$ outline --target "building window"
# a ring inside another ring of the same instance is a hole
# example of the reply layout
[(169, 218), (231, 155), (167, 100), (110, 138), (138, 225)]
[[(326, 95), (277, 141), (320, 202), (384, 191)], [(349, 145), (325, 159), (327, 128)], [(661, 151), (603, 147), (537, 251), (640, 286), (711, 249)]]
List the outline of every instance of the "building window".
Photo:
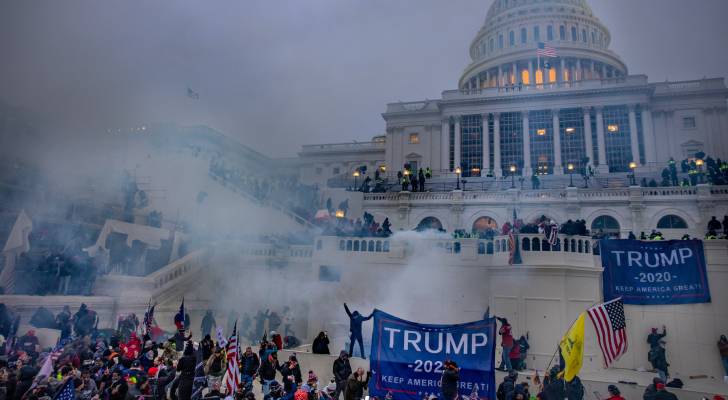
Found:
[(338, 167), (334, 167), (333, 170), (333, 175), (338, 175), (340, 172), (340, 168)]
[(503, 49), (504, 45), (504, 41), (503, 34), (499, 34), (498, 41), (498, 47), (499, 49)]
[(539, 26), (535, 26), (533, 29), (533, 37), (535, 42), (540, 42), (540, 28)]
[(561, 41), (566, 40), (566, 30), (565, 26), (561, 25), (559, 28), (559, 37)]
[(489, 113), (488, 118), (488, 130), (487, 137), (489, 145), (489, 165), (485, 167), (489, 170), (485, 173), (493, 172), (494, 168), (494, 115)]
[(418, 144), (420, 143), (420, 139), (418, 133), (413, 133), (409, 134), (409, 143), (412, 144)]
[(591, 226), (591, 230), (595, 233), (601, 232), (609, 236), (614, 237), (619, 237), (620, 226), (616, 219), (607, 215), (603, 215), (598, 217), (592, 222)]
[(521, 44), (525, 44), (527, 41), (527, 29), (525, 28), (521, 28), (520, 37)]
[(684, 219), (678, 216), (674, 215), (666, 215), (659, 220), (657, 224), (657, 229), (686, 229), (688, 228), (687, 224)]
[(492, 38), (490, 38), (489, 43), (489, 48), (490, 52), (493, 52), (494, 50), (494, 39)]
[(509, 34), (509, 45), (510, 47), (514, 47), (515, 45), (515, 33), (514, 31), (510, 31)]
[(596, 44), (596, 34), (595, 32), (591, 32), (591, 40), (592, 44)]
[(553, 26), (549, 25), (548, 27), (547, 25), (547, 40), (549, 41), (553, 41), (554, 39), (554, 35)]
[(606, 161), (610, 172), (629, 172), (629, 162), (638, 160), (632, 160), (631, 149), (631, 145), (628, 108), (625, 106), (613, 106), (609, 107), (605, 107), (603, 113), (604, 125), (605, 123)]
[(560, 135), (563, 167), (565, 174), (569, 172), (567, 168), (569, 163), (573, 164), (575, 168), (575, 172), (581, 172), (586, 165), (585, 155), (584, 123), (583, 112), (580, 108), (563, 109), (559, 113)]
[(588, 38), (586, 30), (583, 29), (582, 32), (582, 40), (585, 44), (586, 43), (588, 42)]
[(480, 176), (480, 173), (483, 168), (482, 161), (482, 115), (467, 115), (462, 118), (461, 123), (461, 164), (463, 177), (476, 176)]
[(316, 175), (321, 175), (322, 173), (322, 168), (320, 167), (316, 167), (315, 170)]
[(539, 110), (529, 112), (530, 158), (534, 174), (545, 175), (553, 173), (553, 136), (553, 131), (552, 112), (549, 110)]
[(442, 224), (440, 220), (434, 217), (426, 217), (419, 223), (416, 229), (418, 232), (430, 230), (442, 230), (443, 228)]
[(636, 122), (638, 141), (638, 147), (640, 160), (640, 164), (645, 165), (646, 163), (645, 149), (643, 128), (642, 119), (642, 114), (640, 109), (636, 109)]
[(515, 165), (517, 174), (521, 173), (523, 154), (523, 124), (522, 117), (520, 112), (508, 112), (501, 114), (500, 122), (501, 144), (501, 167), (504, 174), (510, 174), (510, 167)]
[(598, 143), (597, 126), (595, 114), (595, 110), (593, 108), (590, 112), (590, 118), (592, 137), (592, 147), (591, 152), (589, 155), (593, 162), (591, 163), (594, 165), (598, 165), (598, 161), (595, 156), (598, 152)]
[(572, 41), (576, 41), (578, 40), (577, 35), (577, 31), (576, 27), (571, 27), (571, 37)]
[(696, 128), (696, 118), (694, 117), (684, 117), (683, 120), (683, 128), (686, 129), (692, 129)]

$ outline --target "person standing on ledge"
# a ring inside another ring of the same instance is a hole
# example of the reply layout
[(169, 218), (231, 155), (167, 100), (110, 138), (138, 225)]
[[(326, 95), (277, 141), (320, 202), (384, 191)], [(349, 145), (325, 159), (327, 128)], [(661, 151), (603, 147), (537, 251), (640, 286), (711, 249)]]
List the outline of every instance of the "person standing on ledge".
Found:
[(362, 316), (358, 311), (351, 312), (348, 307), (346, 303), (344, 303), (344, 307), (347, 314), (350, 320), (350, 332), (349, 357), (353, 357), (353, 352), (354, 346), (356, 341), (358, 341), (360, 350), (361, 358), (366, 359), (364, 352), (363, 340), (362, 331), (362, 323), (372, 318), (373, 313), (366, 317)]

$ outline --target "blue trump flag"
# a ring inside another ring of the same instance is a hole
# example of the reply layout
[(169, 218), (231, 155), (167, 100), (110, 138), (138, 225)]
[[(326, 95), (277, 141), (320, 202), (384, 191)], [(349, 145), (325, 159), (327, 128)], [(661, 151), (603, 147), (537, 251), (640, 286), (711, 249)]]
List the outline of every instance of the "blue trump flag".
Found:
[(419, 400), (430, 394), (440, 395), (440, 382), (445, 360), (455, 361), (460, 369), (459, 394), (467, 397), (477, 392), (480, 399), (495, 400), (495, 381), (494, 366), (495, 344), (495, 318), (454, 325), (436, 325), (415, 323), (398, 318), (379, 310), (375, 310), (370, 360), (372, 378), (369, 383), (369, 395), (383, 398), (390, 390), (396, 400), (404, 399)]
[(698, 240), (650, 241), (626, 240), (602, 240), (600, 243), (601, 257), (603, 268), (603, 289), (605, 301), (620, 297), (625, 304), (648, 305), (671, 304), (704, 303), (711, 301), (702, 241)]

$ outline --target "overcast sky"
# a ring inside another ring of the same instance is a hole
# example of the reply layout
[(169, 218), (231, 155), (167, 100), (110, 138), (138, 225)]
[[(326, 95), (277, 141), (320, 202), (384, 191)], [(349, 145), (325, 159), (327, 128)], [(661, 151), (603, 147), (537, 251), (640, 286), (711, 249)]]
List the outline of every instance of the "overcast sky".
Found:
[[(387, 102), (438, 98), (443, 90), (453, 89), (468, 60), (468, 45), (484, 21), (491, 0), (245, 0), (216, 1), (154, 0), (83, 1), (75, 0), (51, 1), (0, 1), (0, 102), (28, 110), (50, 121), (64, 133), (70, 129), (103, 135), (107, 128), (122, 128), (156, 122), (207, 124), (270, 156), (293, 156), (302, 144), (367, 140), (385, 130), (381, 115)], [(612, 32), (612, 48), (626, 61), (631, 74), (648, 74), (651, 81), (678, 80), (728, 76), (728, 0), (588, 0), (594, 11)], [(188, 85), (201, 95), (197, 102), (184, 95)]]

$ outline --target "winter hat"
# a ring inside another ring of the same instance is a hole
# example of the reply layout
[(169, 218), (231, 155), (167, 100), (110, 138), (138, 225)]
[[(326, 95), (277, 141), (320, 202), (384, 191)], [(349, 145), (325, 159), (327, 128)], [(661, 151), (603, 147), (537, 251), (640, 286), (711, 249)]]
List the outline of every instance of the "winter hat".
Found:
[(614, 385), (609, 385), (608, 388), (608, 392), (613, 395), (620, 395), (620, 392), (618, 388)]
[(655, 388), (658, 390), (662, 390), (665, 389), (665, 384), (661, 382), (655, 384)]
[(296, 356), (295, 354), (291, 354), (289, 357), (289, 361), (293, 361), (297, 362), (298, 361)]

